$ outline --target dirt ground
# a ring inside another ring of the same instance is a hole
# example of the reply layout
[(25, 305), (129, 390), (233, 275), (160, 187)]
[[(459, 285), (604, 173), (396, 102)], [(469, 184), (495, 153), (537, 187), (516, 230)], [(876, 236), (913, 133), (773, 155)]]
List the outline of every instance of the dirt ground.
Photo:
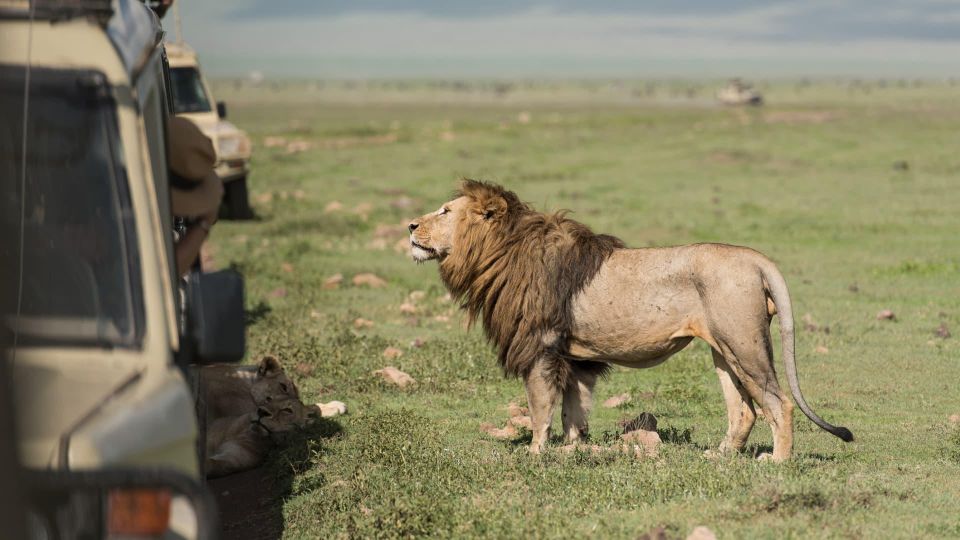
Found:
[(221, 522), (221, 538), (228, 540), (265, 540), (276, 539), (282, 537), (284, 525), (280, 503), (282, 499), (281, 487), (265, 466), (210, 480), (209, 485), (217, 500)]

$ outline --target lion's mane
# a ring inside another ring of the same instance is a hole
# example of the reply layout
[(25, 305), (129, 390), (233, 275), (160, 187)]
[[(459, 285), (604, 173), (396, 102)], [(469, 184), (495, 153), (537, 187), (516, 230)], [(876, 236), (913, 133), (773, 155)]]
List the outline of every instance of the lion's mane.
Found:
[(468, 314), (470, 323), (481, 320), (488, 338), (498, 350), (501, 367), (507, 375), (525, 377), (539, 358), (547, 359), (553, 382), (563, 388), (572, 369), (581, 369), (604, 373), (609, 366), (601, 362), (570, 361), (569, 344), (573, 321), (572, 304), (574, 297), (590, 282), (613, 251), (624, 246), (622, 241), (612, 236), (595, 234), (587, 226), (566, 217), (566, 212), (546, 214), (535, 211), (513, 193), (495, 184), (465, 179), (457, 195), (469, 197), (473, 216), (465, 213), (455, 228), (456, 249), (440, 263), (441, 276), (453, 296)]

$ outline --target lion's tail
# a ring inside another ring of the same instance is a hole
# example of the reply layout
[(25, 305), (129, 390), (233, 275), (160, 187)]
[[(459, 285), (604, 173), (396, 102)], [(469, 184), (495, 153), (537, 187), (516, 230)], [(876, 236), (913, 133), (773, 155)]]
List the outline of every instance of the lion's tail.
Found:
[(850, 442), (854, 440), (852, 432), (848, 428), (835, 426), (827, 422), (815, 413), (805, 400), (800, 388), (795, 359), (795, 341), (792, 305), (786, 283), (780, 272), (771, 261), (764, 259), (760, 267), (768, 292), (772, 299), (780, 319), (780, 328), (783, 358), (786, 369), (786, 374), (792, 396), (799, 407), (808, 418), (823, 429), (846, 442)]

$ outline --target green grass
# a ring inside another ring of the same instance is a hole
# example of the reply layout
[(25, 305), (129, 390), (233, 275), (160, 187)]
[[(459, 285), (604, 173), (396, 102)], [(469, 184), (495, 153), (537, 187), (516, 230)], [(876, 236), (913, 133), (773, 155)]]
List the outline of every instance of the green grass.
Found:
[[(271, 465), (292, 485), (282, 505), (288, 538), (403, 537), (565, 537), (634, 538), (659, 525), (672, 537), (684, 537), (697, 525), (706, 525), (723, 538), (851, 537), (960, 537), (960, 428), (947, 420), (960, 410), (960, 350), (956, 337), (941, 339), (933, 334), (941, 323), (960, 333), (960, 153), (960, 110), (952, 85), (890, 83), (866, 88), (829, 83), (768, 85), (768, 106), (753, 111), (712, 107), (705, 84), (689, 97), (668, 84), (622, 83), (527, 83), (498, 96), (491, 85), (457, 89), (424, 85), (287, 83), (253, 89), (224, 82), (217, 85), (217, 96), (230, 102), (232, 120), (250, 132), (256, 145), (251, 185), (258, 222), (218, 224), (212, 239), (216, 263), (241, 268), (247, 280), (250, 355), (278, 354), (310, 401), (343, 400), (351, 413), (321, 426), (306, 448), (277, 453)], [(806, 398), (824, 418), (854, 430), (858, 441), (847, 445), (818, 429), (796, 411), (795, 459), (783, 466), (757, 462), (751, 456), (771, 445), (770, 429), (759, 422), (744, 454), (711, 462), (701, 454), (719, 443), (727, 424), (708, 348), (698, 343), (652, 371), (618, 369), (597, 387), (597, 402), (624, 391), (634, 401), (619, 409), (596, 408), (591, 423), (594, 442), (615, 441), (618, 422), (648, 410), (658, 416), (663, 444), (658, 460), (558, 452), (559, 441), (542, 458), (527, 455), (528, 434), (498, 442), (479, 431), (481, 422), (504, 424), (508, 402), (525, 400), (520, 382), (503, 378), (479, 329), (467, 331), (443, 290), (434, 264), (417, 265), (392, 247), (401, 234), (375, 238), (378, 225), (396, 225), (442, 204), (461, 175), (502, 182), (541, 210), (571, 208), (573, 217), (638, 247), (714, 241), (752, 246), (776, 259), (790, 286), (797, 320), (808, 313), (821, 331), (798, 329), (798, 364)], [(370, 372), (392, 363), (420, 381), (414, 389), (398, 390), (382, 383)], [(310, 142), (313, 148), (296, 154), (263, 143), (275, 136)], [(354, 287), (350, 277), (372, 271), (389, 282), (382, 290)], [(401, 314), (399, 307), (414, 289), (426, 292), (414, 315)], [(346, 278), (337, 290), (321, 289), (322, 280), (339, 272)], [(404, 350), (401, 359), (387, 361), (380, 354), (389, 345)], [(357, 316), (375, 321), (373, 328), (356, 330), (352, 323)], [(897, 313), (893, 322), (875, 320), (881, 308)], [(331, 201), (342, 202), (343, 211), (324, 213)], [(908, 161), (908, 171), (891, 167), (898, 160)]]

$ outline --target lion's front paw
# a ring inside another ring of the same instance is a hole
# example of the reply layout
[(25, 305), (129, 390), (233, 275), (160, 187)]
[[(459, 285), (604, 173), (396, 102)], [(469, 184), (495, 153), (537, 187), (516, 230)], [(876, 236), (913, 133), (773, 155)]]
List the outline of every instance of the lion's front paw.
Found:
[(775, 461), (773, 455), (773, 454), (766, 452), (760, 454), (756, 457), (757, 461), (764, 462), (773, 462)]

